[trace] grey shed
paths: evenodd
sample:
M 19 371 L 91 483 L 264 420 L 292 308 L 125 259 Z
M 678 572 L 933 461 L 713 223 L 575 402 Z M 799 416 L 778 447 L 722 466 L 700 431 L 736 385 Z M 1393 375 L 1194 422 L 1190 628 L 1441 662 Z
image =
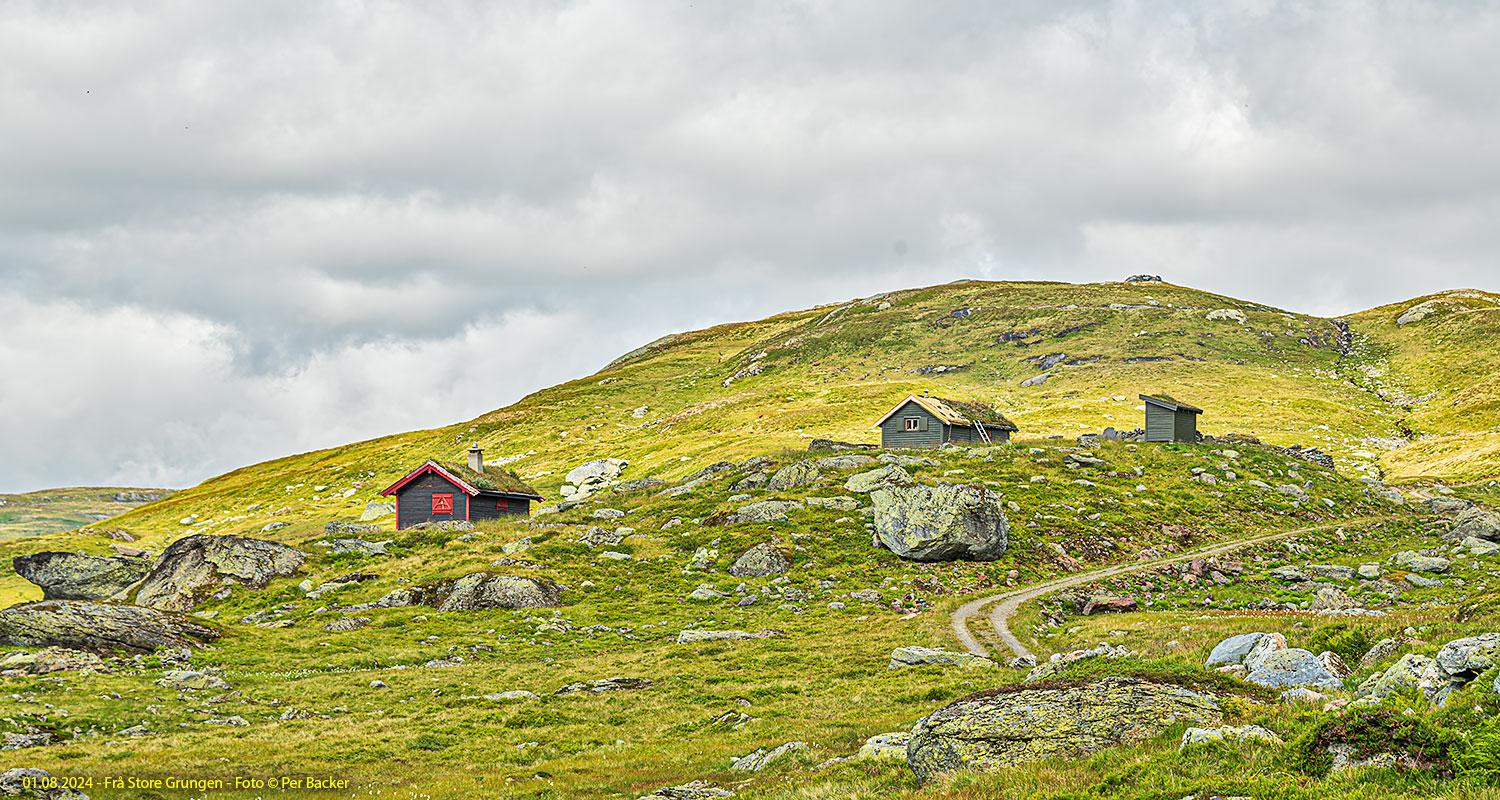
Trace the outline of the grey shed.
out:
M 1202 409 L 1182 403 L 1166 395 L 1147 395 L 1143 394 L 1138 396 L 1145 402 L 1145 441 L 1152 442 L 1196 442 L 1199 437 L 1196 421 L 1197 415 L 1204 413 Z

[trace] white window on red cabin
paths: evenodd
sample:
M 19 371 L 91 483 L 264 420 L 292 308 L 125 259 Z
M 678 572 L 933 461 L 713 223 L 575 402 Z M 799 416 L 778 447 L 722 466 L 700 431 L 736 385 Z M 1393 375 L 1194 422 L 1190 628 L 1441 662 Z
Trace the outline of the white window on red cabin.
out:
M 453 513 L 453 493 L 434 493 L 432 496 L 432 515 Z
M 508 501 L 502 498 L 497 500 L 497 510 L 501 512 L 508 512 Z

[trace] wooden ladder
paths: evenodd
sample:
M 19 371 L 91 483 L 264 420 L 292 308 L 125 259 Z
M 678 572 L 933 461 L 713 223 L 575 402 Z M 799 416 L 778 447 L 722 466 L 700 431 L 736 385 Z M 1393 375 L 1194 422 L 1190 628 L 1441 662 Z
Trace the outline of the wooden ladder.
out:
M 986 444 L 992 444 L 991 439 L 987 432 L 986 427 L 983 423 L 975 422 L 975 426 L 978 430 L 981 440 Z

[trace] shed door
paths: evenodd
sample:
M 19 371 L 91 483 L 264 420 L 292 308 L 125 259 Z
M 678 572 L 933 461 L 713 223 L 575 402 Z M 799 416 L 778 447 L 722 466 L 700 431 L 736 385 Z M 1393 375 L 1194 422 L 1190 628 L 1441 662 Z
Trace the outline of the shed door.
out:
M 434 493 L 432 496 L 432 515 L 453 513 L 453 493 Z

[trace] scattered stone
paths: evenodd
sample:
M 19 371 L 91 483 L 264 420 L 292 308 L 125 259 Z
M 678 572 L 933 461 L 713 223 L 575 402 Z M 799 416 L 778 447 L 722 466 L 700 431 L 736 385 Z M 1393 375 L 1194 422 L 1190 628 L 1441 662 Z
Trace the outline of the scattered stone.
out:
M 331 542 L 331 554 L 355 554 L 367 556 L 388 555 L 388 548 L 395 543 L 392 539 L 380 542 L 371 542 L 355 538 L 353 539 L 336 539 Z
M 874 458 L 869 456 L 853 454 L 840 455 L 822 458 L 815 461 L 814 465 L 820 469 L 832 469 L 836 470 L 851 469 L 865 466 L 877 462 Z
M 14 750 L 45 746 L 51 743 L 53 736 L 49 733 L 41 733 L 27 734 L 11 732 L 4 732 L 3 739 L 0 743 L 0 750 Z
M 1287 565 L 1270 570 L 1269 574 L 1272 578 L 1286 582 L 1303 582 L 1311 580 L 1310 576 L 1300 568 L 1291 565 Z
M 735 577 L 766 577 L 783 574 L 790 568 L 792 562 L 778 549 L 769 542 L 754 546 L 740 555 L 729 569 L 729 574 Z
M 162 678 L 155 681 L 156 685 L 180 691 L 203 691 L 210 690 L 224 692 L 231 691 L 233 687 L 221 678 L 201 672 L 189 670 L 171 670 L 164 673 Z
M 543 608 L 560 606 L 562 586 L 544 579 L 479 572 L 464 576 L 451 584 L 442 600 L 436 607 L 438 611 Z
M 1451 566 L 1451 562 L 1447 558 L 1423 556 L 1413 551 L 1403 551 L 1388 559 L 1394 565 L 1413 572 L 1425 572 L 1442 573 L 1447 571 Z
M 1027 379 L 1021 382 L 1020 387 L 1028 387 L 1037 386 L 1043 384 L 1051 377 L 1051 373 L 1044 372 L 1044 373 L 1038 375 Z
M 582 693 L 599 693 L 608 691 L 631 690 L 647 688 L 652 685 L 651 681 L 642 678 L 622 677 L 610 678 L 566 684 L 555 691 L 554 695 L 568 695 Z
M 1422 641 L 1411 636 L 1403 636 L 1392 638 L 1386 638 L 1376 643 L 1361 659 L 1358 666 L 1361 670 L 1374 667 L 1394 656 L 1403 648 L 1424 645 Z
M 382 528 L 377 524 L 369 524 L 353 523 L 345 521 L 334 521 L 326 524 L 324 530 L 325 538 L 357 536 L 370 533 L 380 533 Z
M 768 751 L 763 749 L 737 759 L 731 764 L 730 769 L 741 771 L 761 771 L 775 761 L 792 752 L 807 749 L 806 742 L 796 741 L 786 743 Z
M 371 623 L 372 619 L 364 617 L 347 617 L 332 621 L 322 626 L 323 630 L 338 632 L 346 632 L 363 629 Z
M 802 503 L 795 501 L 766 500 L 748 504 L 740 508 L 735 512 L 714 520 L 714 524 L 734 524 L 775 522 L 787 520 L 789 511 L 803 509 Z
M 1381 701 L 1394 692 L 1419 686 L 1423 676 L 1435 663 L 1434 659 L 1421 655 L 1408 653 L 1382 673 L 1375 673 L 1361 683 L 1355 693 L 1356 698 L 1370 697 Z
M 1354 568 L 1346 566 L 1310 564 L 1305 567 L 1307 572 L 1316 577 L 1340 580 L 1352 580 L 1355 574 Z
M 624 539 L 623 535 L 616 531 L 609 530 L 598 526 L 591 526 L 577 541 L 591 548 L 606 546 L 617 546 L 622 544 Z
M 1330 587 L 1326 587 L 1317 590 L 1314 594 L 1311 603 L 1310 610 L 1314 612 L 1335 610 L 1345 610 L 1358 607 L 1358 603 L 1341 590 Z
M 1461 546 L 1468 548 L 1471 555 L 1480 556 L 1485 556 L 1500 555 L 1500 543 L 1489 541 L 1472 536 L 1468 536 L 1461 541 Z
M 376 689 L 384 689 L 389 687 L 384 681 L 378 679 L 372 680 L 369 684 L 369 688 Z
M 991 561 L 1002 557 L 1007 546 L 1009 526 L 1000 495 L 987 488 L 973 485 L 941 485 L 934 487 L 919 486 L 886 488 L 873 491 L 875 535 L 877 544 L 901 557 L 921 561 L 945 561 L 954 560 Z
M 618 509 L 608 508 L 601 508 L 594 511 L 591 516 L 598 519 L 615 519 L 622 518 L 626 515 L 624 511 Z
M 676 640 L 677 644 L 688 644 L 708 641 L 731 640 L 750 640 L 761 639 L 781 635 L 782 631 L 766 629 L 753 633 L 739 630 L 723 630 L 717 631 L 697 629 L 688 629 L 680 632 Z
M 1500 662 L 1500 633 L 1485 633 L 1448 642 L 1437 653 L 1431 666 L 1423 676 L 1421 683 L 1425 693 L 1430 700 L 1441 705 L 1451 691 L 1460 688 Z
M 968 667 L 995 668 L 996 664 L 990 659 L 970 654 L 922 647 L 910 646 L 893 649 L 888 669 L 897 669 L 902 667 L 936 665 L 949 665 Z
M 660 488 L 667 485 L 666 481 L 656 478 L 648 478 L 636 479 L 619 483 L 611 488 L 612 492 L 621 494 L 639 491 L 645 491 Z
M 638 800 L 713 800 L 734 796 L 734 791 L 723 789 L 709 782 L 701 780 L 697 780 L 685 784 L 659 789 L 651 794 L 640 797 Z
M 1149 740 L 1179 721 L 1213 726 L 1222 723 L 1223 715 L 1214 698 L 1177 687 L 1111 676 L 1085 686 L 981 692 L 962 699 L 918 721 L 911 734 L 907 760 L 920 783 L 944 772 L 961 769 L 988 772 L 1025 762 L 1052 757 L 1080 757 L 1109 747 L 1133 745 Z
M 53 776 L 44 770 L 33 768 L 12 768 L 0 773 L 0 796 L 29 795 L 37 800 L 89 800 L 88 795 L 70 788 L 31 788 L 39 783 L 44 786 L 50 783 Z
M 1126 658 L 1139 656 L 1137 652 L 1129 650 L 1122 646 L 1112 646 L 1107 643 L 1102 643 L 1094 648 L 1077 650 L 1064 654 L 1054 654 L 1048 661 L 1035 666 L 1023 679 L 1022 683 L 1033 683 L 1055 677 L 1063 673 L 1069 665 L 1079 661 L 1097 658 Z
M 36 652 L 21 650 L 14 651 L 0 658 L 0 674 L 15 675 L 44 675 L 59 672 L 75 671 L 80 672 L 101 672 L 108 671 L 103 660 L 93 653 L 57 647 L 48 647 Z
M 123 592 L 144 578 L 151 570 L 151 563 L 141 558 L 115 557 L 98 557 L 65 552 L 41 552 L 13 558 L 13 566 L 19 576 L 43 589 L 44 600 L 105 600 Z
M 810 497 L 804 498 L 804 503 L 809 506 L 829 508 L 840 511 L 853 511 L 859 508 L 860 504 L 858 500 L 852 497 L 841 496 L 837 497 Z
M 1205 318 L 1209 321 L 1231 321 L 1241 325 L 1246 325 L 1248 320 L 1245 313 L 1238 309 L 1217 309 L 1209 312 Z
M 1183 735 L 1178 751 L 1182 752 L 1190 747 L 1220 742 L 1240 742 L 1253 741 L 1276 745 L 1286 744 L 1279 736 L 1265 728 L 1255 725 L 1245 725 L 1243 726 L 1228 726 L 1210 729 L 1193 727 L 1188 729 Z
M 498 700 L 528 700 L 539 699 L 538 695 L 529 691 L 523 690 L 510 690 L 503 692 L 485 695 L 483 699 Z

